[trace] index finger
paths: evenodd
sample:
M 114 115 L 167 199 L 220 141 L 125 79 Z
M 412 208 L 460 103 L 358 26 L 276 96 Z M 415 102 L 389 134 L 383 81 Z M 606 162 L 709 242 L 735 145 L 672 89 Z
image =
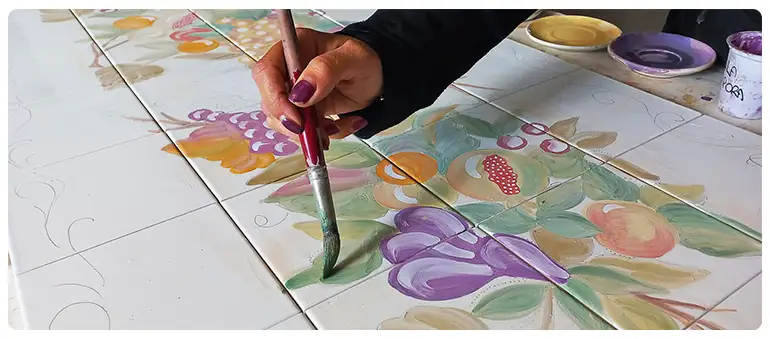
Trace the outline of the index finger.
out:
M 296 107 L 288 101 L 288 96 L 287 89 L 288 82 L 282 44 L 279 42 L 272 46 L 266 54 L 256 63 L 251 67 L 252 71 L 252 77 L 258 87 L 266 113 L 281 121 L 282 124 L 291 132 L 298 134 L 302 132 L 302 119 Z

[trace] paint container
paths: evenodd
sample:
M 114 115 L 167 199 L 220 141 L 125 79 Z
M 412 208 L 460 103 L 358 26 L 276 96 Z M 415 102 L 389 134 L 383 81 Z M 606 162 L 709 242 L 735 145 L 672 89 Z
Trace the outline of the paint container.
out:
M 730 35 L 726 40 L 729 47 L 729 52 L 724 75 L 718 97 L 718 106 L 720 110 L 731 116 L 742 119 L 761 119 L 762 111 L 762 82 L 761 77 L 762 34 L 758 31 L 745 31 Z

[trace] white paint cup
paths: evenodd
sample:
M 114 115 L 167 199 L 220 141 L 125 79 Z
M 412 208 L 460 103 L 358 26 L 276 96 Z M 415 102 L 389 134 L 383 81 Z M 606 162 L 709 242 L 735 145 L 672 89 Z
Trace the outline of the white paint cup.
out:
M 718 97 L 718 106 L 721 111 L 731 116 L 741 119 L 761 119 L 762 113 L 762 83 L 761 54 L 762 36 L 760 31 L 746 31 L 732 34 L 726 39 L 729 47 L 729 52 L 724 75 Z

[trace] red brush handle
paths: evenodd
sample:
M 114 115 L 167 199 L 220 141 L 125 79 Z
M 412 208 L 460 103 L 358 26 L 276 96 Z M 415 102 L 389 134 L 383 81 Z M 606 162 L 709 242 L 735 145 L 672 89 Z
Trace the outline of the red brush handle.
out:
M 303 131 L 299 136 L 299 141 L 306 159 L 306 163 L 308 167 L 312 167 L 325 165 L 325 162 L 322 150 L 318 118 L 316 111 L 313 107 L 308 108 L 298 108 L 303 119 Z M 297 82 L 305 65 L 301 64 L 298 52 L 296 31 L 290 10 L 276 10 L 279 18 L 280 27 L 285 58 L 287 65 L 288 74 L 290 74 L 292 87 Z

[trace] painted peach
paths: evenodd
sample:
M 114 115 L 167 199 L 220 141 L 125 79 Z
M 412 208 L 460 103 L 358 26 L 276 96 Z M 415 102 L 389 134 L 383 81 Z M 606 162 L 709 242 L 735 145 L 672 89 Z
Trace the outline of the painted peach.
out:
M 129 16 L 117 20 L 113 22 L 113 27 L 118 29 L 125 30 L 136 30 L 148 27 L 153 25 L 157 18 L 150 16 Z
M 200 39 L 202 40 L 188 41 L 180 43 L 177 47 L 178 51 L 185 53 L 192 53 L 190 54 L 199 53 L 204 53 L 215 49 L 219 47 L 219 42 L 215 40 L 207 39 Z
M 377 165 L 376 170 L 377 175 L 389 184 L 400 185 L 408 185 L 415 184 L 415 180 L 421 183 L 423 183 L 433 177 L 438 171 L 438 163 L 431 157 L 422 153 L 412 152 L 402 152 L 390 155 L 390 161 L 384 159 Z
M 486 201 L 505 201 L 514 200 L 521 201 L 526 197 L 540 192 L 547 186 L 549 181 L 547 169 L 540 162 L 521 154 L 504 150 L 476 150 L 464 154 L 455 159 L 449 166 L 446 176 L 451 186 L 459 192 L 476 199 Z
M 666 218 L 655 212 L 655 210 L 641 204 L 622 201 L 597 201 L 587 206 L 584 210 L 585 217 L 599 228 L 603 233 L 599 234 L 594 237 L 600 244 L 613 251 L 629 256 L 645 258 L 657 258 L 664 255 L 673 249 L 679 240 L 678 231 Z

